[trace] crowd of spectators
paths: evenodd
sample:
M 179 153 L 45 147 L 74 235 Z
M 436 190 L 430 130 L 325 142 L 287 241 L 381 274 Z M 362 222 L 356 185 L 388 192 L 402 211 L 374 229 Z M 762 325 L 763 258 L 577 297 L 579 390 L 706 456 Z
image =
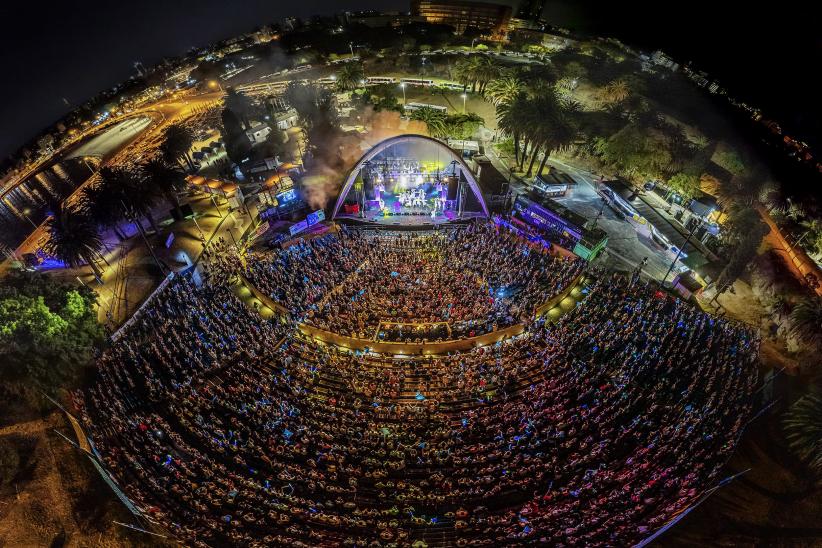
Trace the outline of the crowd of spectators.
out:
M 697 499 L 715 481 L 750 416 L 758 341 L 746 328 L 713 317 L 641 283 L 633 284 L 618 276 L 602 276 L 588 287 L 585 300 L 555 323 L 533 320 L 521 335 L 496 344 L 443 356 L 395 357 L 325 345 L 256 315 L 239 301 L 225 284 L 233 270 L 246 268 L 232 260 L 215 262 L 218 271 L 200 287 L 180 276 L 153 300 L 144 316 L 100 358 L 97 381 L 75 399 L 106 466 L 138 508 L 188 545 L 285 546 L 496 546 L 529 543 L 572 546 L 627 546 L 648 536 Z M 374 247 L 388 245 L 345 234 L 313 240 L 277 257 L 280 277 L 270 276 L 259 262 L 248 262 L 254 281 L 267 280 L 266 292 L 297 308 L 290 322 L 301 318 L 373 255 Z M 460 269 L 468 271 L 487 261 L 496 266 L 485 274 L 487 284 L 524 283 L 524 293 L 546 291 L 530 288 L 504 260 L 485 255 L 468 233 L 447 236 L 472 252 Z M 561 284 L 562 272 L 526 261 L 533 273 L 559 272 L 552 283 Z M 343 263 L 338 272 L 323 253 L 329 252 Z M 514 241 L 505 241 L 526 260 L 530 255 Z M 410 237 L 402 249 L 427 249 Z M 435 257 L 445 244 L 436 241 Z
M 533 315 L 536 308 L 566 288 L 582 271 L 583 261 L 556 257 L 518 237 L 508 229 L 489 222 L 454 230 L 397 233 L 357 232 L 329 235 L 267 255 L 258 255 L 249 263 L 248 274 L 251 283 L 298 315 L 302 321 L 324 330 L 355 338 L 410 342 L 471 337 L 516 324 Z M 387 324 L 378 332 L 381 323 Z

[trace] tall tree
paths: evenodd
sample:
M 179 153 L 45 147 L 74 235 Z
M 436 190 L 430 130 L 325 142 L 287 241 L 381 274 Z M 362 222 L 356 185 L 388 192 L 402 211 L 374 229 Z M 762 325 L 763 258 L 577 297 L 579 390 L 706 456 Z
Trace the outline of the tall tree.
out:
M 717 278 L 716 283 L 717 292 L 714 300 L 722 293 L 732 286 L 735 280 L 739 278 L 754 258 L 756 257 L 758 248 L 761 243 L 763 238 L 768 231 L 768 226 L 760 220 L 754 224 L 752 224 L 749 228 L 738 240 L 731 250 L 731 254 L 727 263 Z
M 153 194 L 158 194 L 163 196 L 169 207 L 174 209 L 180 217 L 182 216 L 178 194 L 186 189 L 187 183 L 185 179 L 185 175 L 177 164 L 168 163 L 160 157 L 155 157 L 143 165 L 142 169 L 147 185 Z
M 51 217 L 47 222 L 49 238 L 43 246 L 46 252 L 72 268 L 80 268 L 84 262 L 89 265 L 97 278 L 101 279 L 102 273 L 95 261 L 101 258 L 102 242 L 95 225 L 81 209 L 74 209 L 62 203 L 56 205 Z
M 509 75 L 501 78 L 493 80 L 488 84 L 486 91 L 488 97 L 494 105 L 498 107 L 503 104 L 510 104 L 525 88 L 524 82 L 515 75 Z
M 521 146 L 523 138 L 526 132 L 526 127 L 532 122 L 531 113 L 532 104 L 528 100 L 527 96 L 525 92 L 520 92 L 509 102 L 503 102 L 497 108 L 497 121 L 498 127 L 503 134 L 512 137 L 514 145 L 515 161 L 518 164 L 522 163 L 521 156 L 525 156 Z
M 541 173 L 548 158 L 553 151 L 562 149 L 571 145 L 578 136 L 578 126 L 573 117 L 579 109 L 576 103 L 560 100 L 553 88 L 547 88 L 545 91 L 532 99 L 536 122 L 528 127 L 529 137 L 535 145 L 533 148 L 531 158 L 526 176 L 531 176 L 534 162 L 541 151 L 543 155 L 537 174 Z
M 105 188 L 105 192 L 109 193 L 114 196 L 110 200 L 113 206 L 120 208 L 123 217 L 134 221 L 138 229 L 142 231 L 141 218 L 145 218 L 154 230 L 159 233 L 152 211 L 161 195 L 157 187 L 152 186 L 141 170 L 135 170 L 119 167 L 107 167 L 100 170 L 100 180 L 98 184 Z
M 189 170 L 194 171 L 194 165 L 190 153 L 194 140 L 194 135 L 192 130 L 186 126 L 175 123 L 166 128 L 163 135 L 163 141 L 160 146 L 161 153 L 168 162 L 183 162 L 188 166 Z
M 82 191 L 80 200 L 81 206 L 90 219 L 101 229 L 111 229 L 120 241 L 124 241 L 127 237 L 120 226 L 124 218 L 123 207 L 120 202 L 121 196 L 119 190 L 109 185 L 99 183 L 85 187 Z
M 430 136 L 438 138 L 445 137 L 447 133 L 446 122 L 446 114 L 439 110 L 427 107 L 411 111 L 410 120 L 420 121 L 426 124 L 427 129 Z
M 803 396 L 792 405 L 786 415 L 783 422 L 786 438 L 791 448 L 803 461 L 807 463 L 818 476 L 822 476 L 822 397 L 816 391 Z
M 24 402 L 37 405 L 42 401 L 41 389 L 50 392 L 73 387 L 81 378 L 82 368 L 92 364 L 94 352 L 103 342 L 103 330 L 97 319 L 95 304 L 96 295 L 87 288 L 61 282 L 46 274 L 16 271 L 7 274 L 0 289 L 0 414 L 5 414 L 10 403 Z
M 356 62 L 350 62 L 345 64 L 336 75 L 336 87 L 338 91 L 350 91 L 359 88 L 363 86 L 364 76 L 363 68 L 361 64 Z

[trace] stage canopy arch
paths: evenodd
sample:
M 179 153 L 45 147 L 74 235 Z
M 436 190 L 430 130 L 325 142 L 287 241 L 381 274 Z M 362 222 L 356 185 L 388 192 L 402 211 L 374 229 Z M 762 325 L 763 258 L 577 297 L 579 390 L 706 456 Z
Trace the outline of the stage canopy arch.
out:
M 468 185 L 480 210 L 477 214 L 488 217 L 489 212 L 474 174 L 461 155 L 442 142 L 427 136 L 415 134 L 404 134 L 381 141 L 364 154 L 348 173 L 332 212 L 332 218 L 337 218 L 358 178 L 363 183 L 369 179 L 364 170 L 374 173 L 377 165 L 381 171 L 376 176 L 376 181 L 370 179 L 371 186 L 378 186 L 384 194 L 376 190 L 376 200 L 372 188 L 369 202 L 378 202 L 381 209 L 390 209 L 381 198 L 388 200 L 399 197 L 403 204 L 411 206 L 408 196 L 416 197 L 415 192 L 419 193 L 420 200 L 414 200 L 414 207 L 419 202 L 432 209 L 432 216 L 438 207 L 443 214 L 456 203 L 462 209 L 466 199 L 448 200 L 447 182 L 449 178 L 462 188 L 463 184 Z M 400 206 L 395 200 L 391 205 L 400 210 Z M 394 189 L 394 181 L 403 183 Z M 439 189 L 438 193 L 431 191 L 432 186 Z M 362 206 L 366 210 L 366 201 L 363 197 Z M 392 188 L 385 189 L 391 179 Z M 428 189 L 428 195 L 423 194 L 423 188 Z M 392 167 L 398 171 L 391 172 Z

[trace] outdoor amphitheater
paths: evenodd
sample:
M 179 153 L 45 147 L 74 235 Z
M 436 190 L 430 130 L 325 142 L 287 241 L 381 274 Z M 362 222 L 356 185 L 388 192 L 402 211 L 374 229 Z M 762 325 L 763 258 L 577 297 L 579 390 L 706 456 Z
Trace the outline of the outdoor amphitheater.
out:
M 202 274 L 170 276 L 99 358 L 96 380 L 74 398 L 97 454 L 145 524 L 191 546 L 623 546 L 646 543 L 714 488 L 751 414 L 759 340 L 746 327 L 708 315 L 635 277 L 595 270 L 559 245 L 548 245 L 487 210 L 464 171 L 452 158 L 412 161 L 404 143 L 395 141 L 367 155 L 350 173 L 327 225 L 275 248 L 243 248 L 221 241 L 206 252 Z

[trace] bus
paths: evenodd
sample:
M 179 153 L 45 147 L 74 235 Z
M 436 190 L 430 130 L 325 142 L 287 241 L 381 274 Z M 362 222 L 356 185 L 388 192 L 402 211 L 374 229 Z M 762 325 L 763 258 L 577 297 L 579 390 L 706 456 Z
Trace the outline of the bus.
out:
M 605 186 L 600 189 L 601 194 L 610 207 L 620 216 L 625 219 L 632 219 L 642 218 L 636 210 L 609 187 Z
M 568 185 L 565 183 L 555 183 L 547 182 L 538 177 L 534 181 L 534 186 L 536 190 L 548 197 L 560 197 L 565 196 L 568 190 Z
M 413 111 L 422 109 L 427 108 L 445 113 L 447 111 L 447 107 L 438 105 L 413 102 L 405 104 L 404 109 L 407 111 Z
M 371 85 L 384 84 L 394 84 L 398 81 L 393 77 L 375 77 L 367 77 L 366 82 Z
M 466 86 L 462 84 L 454 82 L 444 82 L 437 84 L 437 88 L 438 87 L 451 90 L 460 91 L 464 91 L 466 88 Z
M 405 78 L 404 78 L 400 80 L 402 84 L 414 86 L 430 87 L 434 85 L 434 81 L 430 79 Z

